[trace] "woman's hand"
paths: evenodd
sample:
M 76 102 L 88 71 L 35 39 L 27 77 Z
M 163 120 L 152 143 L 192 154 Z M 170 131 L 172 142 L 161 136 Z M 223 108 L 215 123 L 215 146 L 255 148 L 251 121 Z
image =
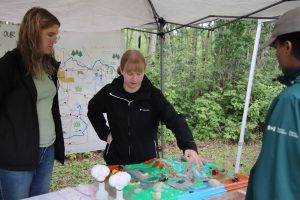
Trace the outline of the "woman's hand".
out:
M 195 164 L 198 171 L 200 170 L 200 167 L 204 167 L 203 162 L 201 158 L 197 153 L 195 150 L 190 149 L 186 149 L 184 152 L 184 155 L 188 162 L 186 166 L 186 170 L 188 170 L 193 163 Z
M 113 139 L 111 134 L 110 132 L 107 138 L 107 143 L 110 144 L 111 143 Z

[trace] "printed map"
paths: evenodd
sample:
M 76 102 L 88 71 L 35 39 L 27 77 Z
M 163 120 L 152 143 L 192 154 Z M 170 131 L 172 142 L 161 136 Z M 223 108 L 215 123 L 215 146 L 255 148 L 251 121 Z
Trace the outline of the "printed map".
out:
M 61 33 L 59 40 L 55 47 L 56 59 L 61 62 L 60 69 L 58 73 L 59 83 L 59 98 L 61 117 L 63 125 L 64 139 L 66 146 L 66 153 L 90 151 L 104 149 L 105 143 L 100 141 L 89 121 L 87 117 L 87 106 L 89 101 L 103 86 L 112 81 L 116 76 L 116 70 L 119 64 L 121 47 L 121 32 L 117 31 L 106 33 L 75 33 L 65 32 Z

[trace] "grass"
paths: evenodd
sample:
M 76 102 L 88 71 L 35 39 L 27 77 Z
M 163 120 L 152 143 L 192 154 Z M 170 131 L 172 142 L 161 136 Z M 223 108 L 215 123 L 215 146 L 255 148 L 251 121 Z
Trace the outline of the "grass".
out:
M 94 165 L 99 164 L 105 164 L 101 152 L 87 152 L 89 153 L 71 154 L 66 156 L 66 161 L 64 165 L 55 162 L 54 170 L 52 178 L 51 191 L 56 191 L 66 187 L 74 187 L 82 183 L 86 184 L 95 182 L 95 181 L 90 174 L 90 170 Z M 220 141 L 205 141 L 207 142 L 200 141 L 202 142 L 197 142 L 198 150 L 201 157 L 206 159 L 207 161 L 226 168 L 234 171 L 237 152 L 237 145 L 236 143 Z M 241 158 L 240 170 L 239 172 L 246 175 L 249 175 L 251 167 L 253 166 L 256 160 L 260 150 L 261 142 L 254 142 L 254 143 L 243 144 L 243 150 Z M 182 151 L 177 148 L 176 143 L 167 143 L 165 149 L 165 157 L 177 157 L 182 155 Z

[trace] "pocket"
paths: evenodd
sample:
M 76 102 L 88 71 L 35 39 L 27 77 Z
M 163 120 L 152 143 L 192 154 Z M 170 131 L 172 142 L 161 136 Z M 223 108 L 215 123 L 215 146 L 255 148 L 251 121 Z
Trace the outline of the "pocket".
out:
M 114 153 L 113 141 L 109 144 L 107 143 L 105 150 L 103 153 L 103 157 L 107 165 L 110 165 L 115 164 Z
M 150 139 L 145 141 L 145 140 L 135 144 L 133 151 L 133 153 L 134 161 L 137 163 L 143 162 L 153 158 L 156 158 L 157 156 L 156 150 L 155 148 L 155 144 L 154 140 Z
M 108 142 L 105 150 L 105 155 L 108 155 L 110 148 L 111 144 L 112 145 L 113 139 L 109 144 Z
M 153 140 L 154 144 L 154 149 L 156 157 L 157 158 L 159 158 L 157 147 L 157 144 L 155 140 Z

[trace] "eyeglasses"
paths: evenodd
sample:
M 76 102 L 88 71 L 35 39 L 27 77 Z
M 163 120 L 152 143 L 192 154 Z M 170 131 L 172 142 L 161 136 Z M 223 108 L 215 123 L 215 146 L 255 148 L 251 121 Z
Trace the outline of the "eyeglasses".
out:
M 60 35 L 57 34 L 52 32 L 48 32 L 50 33 L 46 33 L 46 36 L 50 39 L 54 41 L 55 43 L 58 42 L 59 38 L 60 40 Z

